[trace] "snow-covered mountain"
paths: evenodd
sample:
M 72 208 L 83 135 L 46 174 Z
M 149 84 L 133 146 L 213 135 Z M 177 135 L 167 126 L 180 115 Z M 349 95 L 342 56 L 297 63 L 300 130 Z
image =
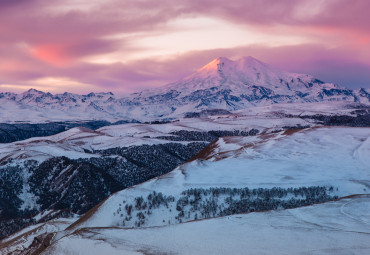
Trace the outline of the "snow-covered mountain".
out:
M 187 77 L 163 87 L 143 91 L 121 98 L 117 97 L 112 93 L 91 93 L 87 95 L 79 95 L 70 93 L 56 94 L 46 93 L 32 89 L 20 94 L 6 92 L 0 94 L 0 116 L 3 121 L 17 121 L 42 122 L 47 121 L 103 119 L 108 120 L 130 119 L 149 120 L 164 118 L 178 118 L 189 112 L 197 112 L 209 109 L 222 109 L 232 111 L 250 107 L 280 103 L 320 102 L 325 101 L 340 101 L 370 104 L 370 89 L 352 90 L 340 87 L 334 84 L 321 81 L 309 75 L 291 73 L 282 71 L 251 57 L 244 57 L 235 61 L 221 57 L 214 60 Z
M 283 102 L 312 102 L 329 100 L 344 100 L 357 101 L 351 93 L 344 94 L 345 89 L 331 83 L 325 83 L 309 75 L 291 73 L 282 71 L 260 61 L 252 57 L 244 57 L 236 61 L 231 60 L 223 57 L 219 57 L 192 74 L 179 81 L 158 89 L 154 89 L 138 93 L 139 98 L 142 97 L 146 98 L 155 97 L 159 95 L 171 95 L 173 99 L 177 99 L 182 102 L 197 102 L 198 97 L 203 99 L 196 107 L 206 106 L 225 107 L 231 110 L 264 104 Z M 335 94 L 326 92 L 336 89 L 336 94 L 340 97 L 331 97 Z

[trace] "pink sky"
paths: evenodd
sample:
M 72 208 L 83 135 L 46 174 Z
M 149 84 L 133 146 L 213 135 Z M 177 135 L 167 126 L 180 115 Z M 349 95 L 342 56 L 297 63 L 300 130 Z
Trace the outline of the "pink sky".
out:
M 52 1 L 34 0 L 0 1 L 0 91 L 24 91 L 31 87 L 54 93 L 68 91 L 82 93 L 93 91 L 112 91 L 116 93 L 127 93 L 172 82 L 190 73 L 219 56 L 235 59 L 245 56 L 252 56 L 283 70 L 311 74 L 323 80 L 351 88 L 370 87 L 370 17 L 367 12 L 370 8 L 370 0 L 236 0 L 231 1 L 211 0 L 189 0 L 185 1 L 165 0 L 124 0 L 56 0 Z

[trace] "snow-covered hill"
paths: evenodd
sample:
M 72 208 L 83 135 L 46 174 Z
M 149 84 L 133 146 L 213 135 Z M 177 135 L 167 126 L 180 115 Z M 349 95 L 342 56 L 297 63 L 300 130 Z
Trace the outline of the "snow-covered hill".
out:
M 178 121 L 161 124 L 150 124 L 132 123 L 102 127 L 96 131 L 81 127 L 73 128 L 55 135 L 44 137 L 36 137 L 17 142 L 0 144 L 0 162 L 10 159 L 21 160 L 28 160 L 33 159 L 41 162 L 52 157 L 57 157 L 64 156 L 72 159 L 98 157 L 102 155 L 92 153 L 95 151 L 105 150 L 120 147 L 128 147 L 146 145 L 155 145 L 176 142 L 182 144 L 186 144 L 193 141 L 203 141 L 208 142 L 211 140 L 202 140 L 197 138 L 181 139 L 174 139 L 177 137 L 176 132 L 184 132 L 205 133 L 209 131 L 241 131 L 247 133 L 254 129 L 258 132 L 269 132 L 292 126 L 308 126 L 315 125 L 314 121 L 312 120 L 295 117 L 272 116 L 277 109 L 273 112 L 269 109 L 261 109 L 261 111 L 257 116 L 255 112 L 247 114 L 243 112 L 232 114 L 211 116 L 199 119 L 197 118 L 186 118 Z M 349 109 L 343 109 L 344 113 L 348 114 Z M 296 111 L 297 108 L 291 110 Z
M 158 88 L 135 93 L 123 98 L 116 97 L 113 93 L 91 93 L 87 95 L 81 95 L 66 93 L 53 95 L 32 89 L 20 94 L 6 92 L 0 94 L 0 117 L 3 122 L 21 121 L 32 122 L 58 121 L 65 120 L 87 120 L 98 119 L 111 121 L 124 119 L 129 120 L 134 119 L 142 121 L 167 118 L 178 118 L 189 112 L 197 112 L 208 109 L 222 109 L 232 111 L 257 106 L 281 103 L 287 103 L 340 101 L 370 104 L 370 89 L 355 90 L 345 89 L 331 83 L 325 83 L 309 75 L 289 73 L 282 71 L 251 57 L 244 57 L 235 61 L 219 57 L 192 74 L 174 83 Z
M 293 209 L 236 215 L 162 227 L 133 229 L 109 228 L 91 228 L 81 229 L 58 240 L 45 250 L 42 254 L 131 254 L 135 255 L 156 254 L 192 254 L 196 255 L 211 254 L 218 255 L 231 254 L 235 255 L 254 254 L 312 254 L 316 255 L 339 254 L 343 255 L 348 254 L 360 255 L 368 254 L 370 250 L 369 241 L 369 229 L 370 217 L 369 212 L 370 200 L 369 196 L 355 196 L 357 197 L 312 206 Z
M 259 254 L 267 250 L 276 254 L 342 254 L 367 254 L 370 249 L 368 245 L 370 217 L 368 208 L 370 203 L 369 196 L 370 128 L 316 127 L 306 129 L 275 132 L 246 137 L 223 137 L 214 142 L 189 162 L 162 176 L 116 193 L 91 210 L 71 225 L 53 233 L 48 233 L 49 239 L 48 247 L 43 254 L 63 254 L 67 253 L 96 254 L 107 252 L 113 254 L 149 254 L 153 253 L 200 254 L 243 254 L 247 251 Z M 2 251 L 9 251 L 22 244 L 22 238 L 10 237 L 4 241 L 9 243 Z M 321 203 L 335 198 L 349 196 L 337 201 Z M 293 209 L 288 209 L 319 202 L 319 204 Z M 28 237 L 24 235 L 23 244 L 30 243 Z M 270 209 L 275 210 L 264 212 L 256 212 Z M 44 240 L 41 235 L 38 240 Z M 93 248 L 81 249 L 88 246 Z
M 239 131 L 247 133 L 254 129 L 261 134 L 289 128 L 315 126 L 328 123 L 323 122 L 316 116 L 322 116 L 326 118 L 342 116 L 344 120 L 335 124 L 339 125 L 360 126 L 369 126 L 369 123 L 353 123 L 352 118 L 357 118 L 357 110 L 365 110 L 370 114 L 370 108 L 358 108 L 357 103 L 337 102 L 318 102 L 314 103 L 297 103 L 260 106 L 239 110 L 232 113 L 212 114 L 212 116 L 204 116 L 200 118 L 182 118 L 175 121 L 160 124 L 138 123 L 130 123 L 107 126 L 94 130 L 82 127 L 73 128 L 55 135 L 42 137 L 35 137 L 17 142 L 0 144 L 0 163 L 9 159 L 18 160 L 35 160 L 41 162 L 50 158 L 63 156 L 72 159 L 97 157 L 102 155 L 92 153 L 96 151 L 107 150 L 112 148 L 164 144 L 170 142 L 185 144 L 196 141 L 210 142 L 223 134 L 203 139 L 194 137 L 180 138 L 178 132 L 192 132 L 201 134 L 212 131 Z
M 113 195 L 97 208 L 94 213 L 84 218 L 76 226 L 81 227 L 94 227 L 123 226 L 134 227 L 137 220 L 136 214 L 142 211 L 145 215 L 145 220 L 143 226 L 156 226 L 167 225 L 169 221 L 173 223 L 182 222 L 175 218 L 181 210 L 177 210 L 176 201 L 185 195 L 183 193 L 190 189 L 231 188 L 246 188 L 253 189 L 264 188 L 271 189 L 275 187 L 284 188 L 296 188 L 313 186 L 330 188 L 333 195 L 341 197 L 356 194 L 368 194 L 370 173 L 368 167 L 370 163 L 370 128 L 346 128 L 336 127 L 328 128 L 324 127 L 294 131 L 283 131 L 278 133 L 266 134 L 241 138 L 237 137 L 230 137 L 220 138 L 199 154 L 198 159 L 183 165 L 168 174 Z M 135 208 L 136 198 L 142 196 L 149 205 L 147 198 L 153 191 L 160 192 L 165 196 L 174 196 L 174 203 L 168 202 L 169 207 L 153 208 L 150 214 L 145 213 L 146 209 Z M 193 221 L 196 212 L 201 219 L 200 213 L 192 210 L 185 202 L 185 215 L 182 221 Z M 129 204 L 133 204 L 132 219 L 127 220 L 127 208 Z M 210 195 L 200 194 L 203 202 Z M 220 204 L 225 202 L 221 199 Z

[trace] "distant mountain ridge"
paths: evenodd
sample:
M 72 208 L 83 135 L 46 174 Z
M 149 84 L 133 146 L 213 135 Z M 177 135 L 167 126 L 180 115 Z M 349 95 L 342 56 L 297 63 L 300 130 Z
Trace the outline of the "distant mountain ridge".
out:
M 190 75 L 178 81 L 159 88 L 146 90 L 120 98 L 110 92 L 104 93 L 92 93 L 85 95 L 81 95 L 69 93 L 55 94 L 47 93 L 33 89 L 19 94 L 7 92 L 0 93 L 0 116 L 4 121 L 65 120 L 77 120 L 100 119 L 108 120 L 127 119 L 149 120 L 153 119 L 182 117 L 189 112 L 198 112 L 209 109 L 221 109 L 231 111 L 257 106 L 279 103 L 294 103 L 332 101 L 340 101 L 370 104 L 370 89 L 353 90 L 340 87 L 332 83 L 326 83 L 308 75 L 291 73 L 282 71 L 251 57 L 244 57 L 235 61 L 220 56 Z

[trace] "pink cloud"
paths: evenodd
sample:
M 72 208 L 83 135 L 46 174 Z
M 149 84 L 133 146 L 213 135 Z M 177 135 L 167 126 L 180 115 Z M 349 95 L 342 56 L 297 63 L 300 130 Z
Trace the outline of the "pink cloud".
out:
M 41 0 L 28 1 L 24 0 L 14 0 L 0 2 L 0 83 L 26 83 L 30 80 L 45 77 L 65 77 L 86 83 L 101 86 L 103 90 L 115 90 L 132 91 L 140 87 L 152 87 L 177 80 L 219 56 L 234 57 L 252 55 L 264 61 L 286 70 L 313 74 L 322 79 L 353 87 L 365 86 L 370 88 L 370 25 L 370 18 L 367 12 L 370 8 L 370 0 L 347 0 L 325 1 L 321 9 L 317 12 L 306 15 L 300 13 L 314 3 L 310 0 L 237 0 L 233 1 L 215 0 L 200 0 L 178 1 L 163 0 L 153 1 L 102 1 L 101 4 L 85 11 L 77 10 L 50 13 L 50 5 Z M 82 58 L 106 53 L 132 51 L 129 38 L 123 39 L 107 39 L 110 35 L 150 31 L 163 32 L 165 23 L 180 17 L 212 17 L 270 32 L 275 32 L 275 25 L 284 26 L 287 33 L 321 37 L 322 44 L 310 44 L 272 48 L 264 46 L 253 46 L 190 52 L 175 56 L 167 56 L 167 60 L 151 59 L 143 59 L 127 63 L 103 64 L 83 63 Z M 52 2 L 56 9 L 64 5 L 65 1 L 57 0 Z M 326 37 L 332 37 L 331 41 L 337 42 L 336 46 L 325 44 Z M 26 47 L 18 47 L 19 43 Z
M 40 45 L 33 48 L 30 51 L 33 56 L 43 61 L 52 65 L 59 66 L 64 66 L 69 64 L 72 60 L 64 51 L 64 49 L 63 45 L 54 45 L 48 44 L 46 45 Z
M 85 42 L 63 43 L 45 44 L 41 44 L 33 46 L 30 50 L 31 55 L 38 59 L 50 64 L 61 67 L 72 64 L 75 61 L 82 57 L 87 56 L 114 51 L 118 49 L 117 41 L 111 40 L 101 40 L 93 39 Z
M 120 63 L 112 64 L 102 64 L 76 63 L 70 66 L 61 67 L 49 65 L 41 61 L 30 58 L 23 63 L 19 62 L 19 68 L 0 72 L 0 82 L 13 83 L 20 81 L 26 82 L 30 79 L 36 79 L 44 77 L 46 72 L 51 77 L 66 77 L 84 83 L 100 86 L 103 91 L 124 92 L 133 92 L 145 88 L 160 86 L 177 80 L 187 75 L 206 64 L 218 56 L 224 56 L 236 59 L 241 56 L 251 55 L 274 66 L 287 71 L 310 74 L 322 80 L 353 88 L 360 87 L 370 87 L 370 65 L 362 60 L 354 50 L 342 48 L 333 48 L 329 49 L 320 45 L 303 45 L 280 47 L 272 47 L 254 46 L 189 52 L 185 54 L 174 56 L 165 60 L 155 59 L 145 59 L 134 61 L 124 64 Z M 81 91 L 85 93 L 90 91 Z
M 370 22 L 370 18 L 368 14 L 370 7 L 370 2 L 366 0 L 342 0 L 315 2 L 310 0 L 261 0 L 257 1 L 251 0 L 237 0 L 233 1 L 213 0 L 194 1 L 187 6 L 187 11 L 191 12 L 191 10 L 204 14 L 206 13 L 217 16 L 242 24 L 267 25 L 281 24 L 297 26 L 311 26 L 331 28 L 342 28 L 365 32 L 369 32 L 370 28 L 368 25 Z M 321 2 L 321 7 L 318 11 L 312 12 Z
M 180 55 L 177 55 L 165 60 L 157 59 L 144 59 L 130 62 L 126 64 L 96 65 L 91 65 L 83 64 L 68 71 L 68 75 L 75 78 L 82 77 L 79 79 L 86 83 L 92 83 L 98 81 L 99 84 L 103 84 L 107 90 L 118 91 L 116 90 L 136 91 L 140 88 L 149 87 L 157 87 L 177 80 L 195 71 L 215 58 L 219 56 L 225 56 L 234 59 L 244 56 L 252 55 L 261 60 L 283 70 L 287 71 L 310 74 L 318 78 L 328 82 L 332 82 L 352 88 L 365 87 L 370 87 L 370 66 L 367 62 L 363 61 L 360 57 L 354 50 L 342 48 L 327 48 L 320 45 L 310 44 L 293 46 L 275 47 L 254 46 L 225 49 L 218 49 L 203 51 L 195 51 Z

